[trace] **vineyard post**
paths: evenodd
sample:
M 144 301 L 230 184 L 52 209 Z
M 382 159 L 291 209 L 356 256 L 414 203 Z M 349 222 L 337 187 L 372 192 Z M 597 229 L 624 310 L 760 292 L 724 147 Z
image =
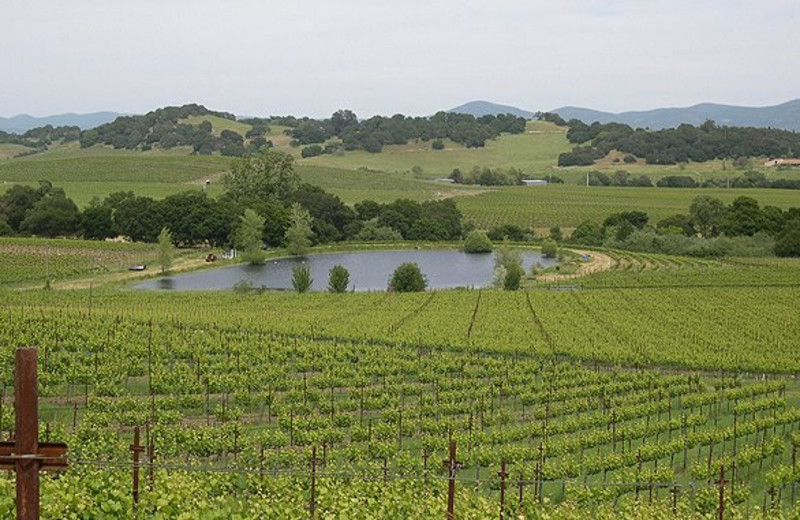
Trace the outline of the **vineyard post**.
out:
M 77 425 L 77 412 L 78 406 L 76 401 L 74 404 L 73 402 L 73 413 L 72 428 L 73 434 L 76 429 Z
M 315 510 L 316 506 L 315 504 L 316 482 L 316 467 L 317 463 L 316 452 L 316 445 L 312 446 L 311 469 L 311 482 L 310 497 L 309 508 L 310 518 L 313 520 L 315 516 Z
M 538 487 L 538 500 L 541 505 L 543 498 L 544 469 L 545 459 L 545 451 L 543 443 L 540 442 L 538 449 L 539 454 L 538 475 L 539 484 Z
M 153 427 L 148 427 L 147 435 L 148 439 L 148 481 L 149 489 L 151 492 L 154 488 L 154 460 L 155 456 L 154 447 L 154 424 Z
M 718 520 L 723 520 L 724 514 L 724 493 L 725 485 L 728 483 L 725 479 L 725 468 L 723 463 L 720 468 L 720 473 L 719 480 L 715 482 L 718 485 L 719 489 L 718 516 Z
M 503 458 L 501 461 L 501 469 L 498 475 L 500 478 L 500 520 L 504 520 L 505 504 L 506 478 L 508 477 L 508 473 L 506 471 L 506 462 Z
M 519 502 L 519 506 L 520 510 L 522 509 L 524 498 L 524 484 L 523 473 L 521 470 L 518 482 Z
M 263 484 L 264 478 L 264 462 L 265 458 L 264 451 L 264 447 L 263 444 L 260 448 L 259 459 L 259 470 L 260 480 Z
M 677 506 L 678 496 L 680 492 L 680 488 L 677 483 L 673 483 L 673 485 L 670 491 L 672 495 L 672 511 L 673 515 L 677 515 Z
M 134 515 L 135 516 L 138 505 L 140 490 L 139 479 L 140 459 L 140 453 L 144 451 L 144 447 L 140 445 L 140 429 L 137 425 L 134 430 L 134 437 L 133 442 L 130 446 L 130 450 L 132 453 L 133 461 L 132 494 Z
M 18 520 L 39 520 L 39 470 L 57 471 L 66 469 L 67 463 L 64 458 L 68 448 L 64 443 L 39 442 L 38 384 L 37 353 L 36 348 L 21 348 L 16 351 L 14 376 L 15 384 L 15 440 L 0 443 L 0 469 L 16 471 L 16 507 Z
M 456 460 L 456 441 L 451 439 L 449 445 L 449 458 L 443 462 L 448 471 L 448 502 L 446 520 L 455 520 L 454 510 L 455 484 L 456 472 L 462 464 Z

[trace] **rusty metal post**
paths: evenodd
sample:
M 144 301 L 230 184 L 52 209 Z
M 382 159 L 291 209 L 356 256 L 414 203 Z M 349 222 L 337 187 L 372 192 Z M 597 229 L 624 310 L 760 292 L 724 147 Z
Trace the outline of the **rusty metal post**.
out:
M 721 465 L 720 470 L 720 474 L 719 479 L 716 483 L 719 487 L 719 493 L 718 516 L 718 520 L 723 520 L 724 514 L 724 494 L 725 484 L 727 484 L 727 481 L 725 481 L 725 470 L 724 465 Z
M 134 514 L 136 512 L 138 505 L 140 490 L 139 474 L 140 466 L 140 453 L 144 451 L 144 447 L 140 445 L 140 429 L 137 425 L 134 430 L 134 435 L 133 444 L 129 447 L 133 457 L 133 472 L 132 493 Z
M 500 478 L 500 520 L 504 520 L 505 516 L 505 502 L 506 480 L 508 474 L 506 471 L 506 461 L 502 459 L 501 464 L 501 469 L 498 475 Z
M 313 520 L 315 516 L 315 510 L 316 506 L 315 503 L 316 481 L 316 467 L 317 463 L 316 452 L 316 446 L 312 446 L 311 470 L 311 484 L 310 495 L 309 510 L 310 518 Z
M 20 456 L 30 456 L 31 460 L 18 460 L 16 464 L 16 493 L 17 515 L 18 520 L 39 520 L 39 463 L 33 457 L 38 451 L 38 390 L 37 351 L 34 347 L 16 350 L 15 371 L 15 430 L 16 434 L 15 443 L 15 455 Z
M 455 485 L 455 481 L 457 465 L 456 458 L 456 443 L 454 440 L 450 440 L 449 447 L 449 457 L 446 463 L 448 466 L 449 475 L 448 480 L 448 502 L 446 520 L 455 520 L 454 509 Z

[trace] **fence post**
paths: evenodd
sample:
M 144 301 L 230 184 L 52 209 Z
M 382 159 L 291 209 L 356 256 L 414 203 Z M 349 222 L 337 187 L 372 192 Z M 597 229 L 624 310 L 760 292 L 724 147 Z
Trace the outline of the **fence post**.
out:
M 677 515 L 677 506 L 678 496 L 680 492 L 680 489 L 677 483 L 674 483 L 672 488 L 670 491 L 672 495 L 672 511 L 673 515 Z

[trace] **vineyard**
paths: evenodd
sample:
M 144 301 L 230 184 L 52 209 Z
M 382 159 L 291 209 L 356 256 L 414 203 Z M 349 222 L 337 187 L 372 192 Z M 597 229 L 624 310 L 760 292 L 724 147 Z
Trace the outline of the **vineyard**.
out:
M 800 297 L 798 261 L 742 260 L 719 262 L 607 251 L 615 268 L 579 280 L 580 286 L 534 283 L 524 292 L 448 291 L 407 295 L 383 293 L 332 294 L 141 293 L 106 286 L 89 291 L 2 291 L 0 431 L 13 429 L 13 350 L 20 345 L 39 345 L 42 436 L 68 442 L 71 470 L 55 479 L 44 478 L 42 502 L 44 518 L 80 517 L 87 510 L 98 518 L 133 517 L 131 445 L 135 426 L 142 431 L 143 477 L 137 516 L 149 518 L 308 518 L 310 510 L 318 518 L 444 518 L 447 504 L 448 469 L 443 466 L 451 439 L 458 445 L 455 504 L 458 518 L 496 518 L 502 505 L 507 518 L 592 518 L 693 517 L 717 511 L 720 473 L 724 470 L 725 518 L 746 517 L 766 508 L 772 517 L 794 511 L 797 488 L 796 448 L 800 445 L 799 322 L 796 311 Z M 0 519 L 13 517 L 13 480 L 1 477 Z
M 153 246 L 147 244 L 117 243 L 79 240 L 59 240 L 4 238 L 0 237 L 0 257 L 2 257 L 2 268 L 0 272 L 0 285 L 39 283 L 43 286 L 49 281 L 53 282 L 105 273 L 123 271 L 129 264 L 146 264 L 155 258 Z
M 473 220 L 479 228 L 488 228 L 509 223 L 540 230 L 546 235 L 549 228 L 556 225 L 572 229 L 585 220 L 602 221 L 611 214 L 616 212 L 645 209 L 652 222 L 681 213 L 685 213 L 693 198 L 702 195 L 712 196 L 729 203 L 739 196 L 754 197 L 761 206 L 770 205 L 785 209 L 797 205 L 797 195 L 790 190 L 744 189 L 729 190 L 719 189 L 625 188 L 565 185 L 552 185 L 535 187 L 502 187 L 471 197 L 460 197 L 455 200 L 466 218 Z

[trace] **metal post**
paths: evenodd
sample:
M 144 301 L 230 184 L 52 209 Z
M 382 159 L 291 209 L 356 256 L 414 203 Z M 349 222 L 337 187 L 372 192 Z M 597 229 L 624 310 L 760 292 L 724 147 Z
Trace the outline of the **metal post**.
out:
M 310 518 L 313 520 L 315 516 L 315 503 L 316 481 L 316 466 L 317 462 L 316 453 L 316 446 L 312 446 L 312 451 L 311 466 L 312 466 L 310 498 L 309 507 Z
M 719 493 L 718 516 L 718 520 L 723 520 L 724 512 L 724 491 L 726 482 L 725 479 L 725 470 L 724 465 L 721 465 L 720 470 L 720 474 L 719 479 L 716 483 L 719 487 Z
M 504 520 L 505 505 L 505 501 L 506 479 L 508 475 L 506 471 L 506 461 L 502 459 L 501 464 L 501 469 L 498 475 L 500 478 L 500 520 Z
M 458 469 L 459 464 L 456 459 L 456 441 L 451 439 L 449 445 L 449 458 L 444 462 L 448 469 L 449 476 L 448 481 L 448 503 L 446 519 L 449 520 L 455 520 L 454 509 L 455 485 L 456 470 Z
M 132 488 L 133 508 L 135 513 L 138 505 L 140 490 L 139 480 L 140 458 L 140 453 L 144 451 L 144 447 L 140 445 L 140 429 L 137 425 L 134 430 L 134 438 L 133 443 L 130 447 L 133 457 L 133 479 Z
M 38 451 L 38 391 L 37 352 L 35 348 L 28 348 L 16 350 L 15 391 L 15 411 L 16 423 L 15 454 L 20 455 L 35 455 Z M 18 460 L 16 464 L 16 499 L 18 520 L 39 520 L 39 477 L 38 473 L 39 465 L 35 459 L 28 460 Z M 48 266 L 49 264 L 49 249 L 48 251 Z

